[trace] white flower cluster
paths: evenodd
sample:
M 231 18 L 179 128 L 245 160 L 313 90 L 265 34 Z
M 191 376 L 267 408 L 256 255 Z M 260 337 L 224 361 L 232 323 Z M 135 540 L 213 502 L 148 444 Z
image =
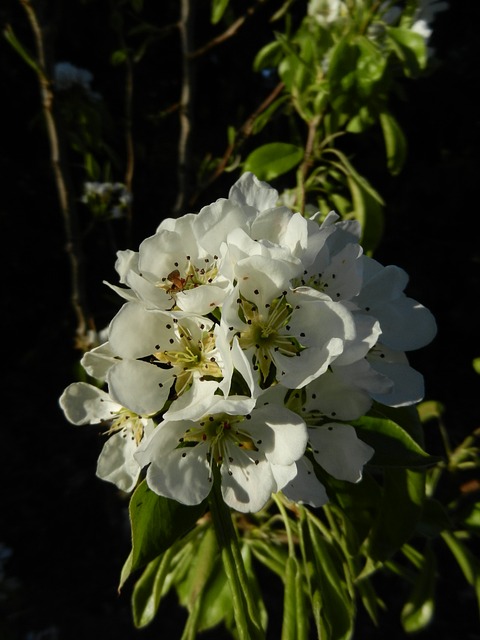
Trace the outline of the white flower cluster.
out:
M 261 510 L 273 493 L 282 490 L 289 499 L 319 507 L 327 501 L 327 493 L 314 472 L 317 464 L 337 479 L 358 482 L 373 450 L 359 439 L 349 422 L 363 416 L 375 401 L 394 407 L 417 403 L 423 396 L 423 377 L 409 365 L 405 352 L 426 345 L 437 332 L 431 312 L 404 293 L 408 275 L 398 267 L 381 265 L 361 252 L 359 223 L 341 220 L 332 211 L 322 223 L 278 205 L 278 192 L 247 172 L 231 188 L 228 199 L 220 199 L 196 213 L 162 221 L 155 234 L 143 241 L 137 251 L 119 251 L 116 267 L 122 286 L 109 285 L 126 301 L 108 327 L 108 341 L 84 355 L 81 363 L 90 376 L 106 382 L 107 391 L 83 382 L 70 384 L 59 400 L 67 418 L 74 424 L 105 423 L 110 435 L 99 458 L 97 474 L 126 491 L 132 490 L 145 467 L 148 486 L 156 493 L 191 506 L 207 498 L 218 466 L 223 498 L 230 507 L 243 512 Z
M 123 183 L 99 182 L 84 182 L 84 192 L 81 201 L 88 206 L 95 215 L 117 219 L 123 217 L 132 202 L 132 195 Z

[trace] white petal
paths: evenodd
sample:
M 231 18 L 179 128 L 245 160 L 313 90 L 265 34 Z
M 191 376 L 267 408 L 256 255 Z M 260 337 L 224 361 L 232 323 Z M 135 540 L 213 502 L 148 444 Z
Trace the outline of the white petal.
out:
M 81 360 L 81 364 L 87 373 L 92 377 L 100 380 L 104 380 L 110 367 L 118 361 L 115 358 L 109 343 L 107 342 L 92 349 L 84 354 Z
M 297 473 L 295 477 L 283 487 L 283 493 L 291 500 L 298 503 L 307 504 L 315 508 L 321 507 L 329 501 L 325 488 L 320 482 L 316 476 L 312 464 L 308 458 L 304 457 L 296 463 L 297 467 Z
M 278 199 L 278 192 L 268 184 L 259 180 L 252 172 L 245 172 L 230 189 L 228 198 L 239 204 L 251 206 L 260 211 L 274 207 L 277 203 Z
M 277 353 L 272 353 L 272 357 L 277 368 L 277 378 L 280 383 L 286 387 L 291 388 L 302 388 L 320 375 L 324 374 L 330 364 L 342 351 L 343 347 L 343 341 L 339 338 L 333 338 L 329 340 L 320 348 L 310 347 L 301 352 L 298 356 L 287 356 Z
M 281 406 L 267 405 L 253 411 L 250 420 L 245 423 L 245 431 L 249 432 L 261 452 L 265 454 L 267 460 L 273 464 L 288 466 L 303 456 L 307 442 L 307 431 L 304 421 L 295 413 Z
M 163 408 L 168 397 L 170 388 L 174 381 L 171 369 L 163 369 L 149 363 L 138 360 L 127 360 L 119 362 L 108 371 L 107 380 L 111 397 L 121 405 L 140 415 L 148 415 L 158 412 Z
M 78 425 L 91 424 L 96 424 L 106 420 L 111 420 L 114 415 L 121 409 L 121 405 L 111 399 L 111 397 L 104 391 L 92 385 L 82 382 L 77 382 L 69 385 L 64 391 L 59 401 L 60 405 L 64 412 L 67 419 L 74 424 Z
M 222 464 L 221 470 L 222 486 L 222 495 L 227 505 L 240 512 L 255 512 L 261 510 L 265 505 L 273 492 L 276 492 L 276 483 L 269 464 L 265 459 L 259 459 L 258 464 L 245 452 L 237 448 L 235 452 L 235 463 L 230 465 Z
M 373 368 L 393 381 L 393 386 L 392 390 L 384 394 L 371 394 L 373 399 L 385 405 L 395 407 L 406 406 L 418 403 L 424 398 L 424 379 L 422 375 L 406 363 L 394 363 L 384 362 L 377 359 L 370 361 Z
M 220 396 L 213 396 L 219 387 L 219 383 L 212 380 L 203 380 L 195 378 L 190 388 L 171 404 L 168 410 L 164 415 L 164 418 L 170 420 L 181 420 L 185 419 L 192 420 L 197 420 L 206 415 L 211 413 L 215 402 L 215 398 L 220 399 Z
M 331 475 L 337 479 L 349 481 L 355 483 L 361 480 L 363 467 L 373 456 L 374 450 L 358 438 L 354 428 L 349 425 L 330 423 L 319 427 L 309 428 L 308 433 L 315 460 Z
M 140 473 L 140 467 L 133 455 L 137 448 L 134 440 L 128 433 L 125 438 L 123 432 L 119 432 L 112 435 L 106 442 L 99 457 L 97 464 L 96 474 L 99 478 L 113 483 L 122 491 L 129 492 L 134 489 Z
M 208 447 L 202 443 L 192 447 L 187 447 L 171 451 L 168 456 L 162 458 L 161 463 L 154 462 L 147 468 L 146 481 L 150 489 L 159 495 L 175 500 L 186 505 L 195 505 L 203 501 L 208 495 L 212 487 L 212 483 L 210 479 L 210 471 L 206 456 Z
M 140 358 L 150 355 L 156 351 L 171 347 L 171 340 L 178 341 L 173 324 L 172 316 L 165 312 L 158 310 L 147 310 L 139 303 L 130 302 L 125 304 L 111 321 L 109 332 L 109 340 L 112 351 L 123 358 Z M 157 343 L 161 347 L 156 347 Z

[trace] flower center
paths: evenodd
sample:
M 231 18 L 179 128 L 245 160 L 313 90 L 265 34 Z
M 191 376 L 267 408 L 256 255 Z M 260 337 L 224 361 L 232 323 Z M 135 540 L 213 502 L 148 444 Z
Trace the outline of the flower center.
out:
M 137 446 L 143 438 L 144 426 L 141 417 L 125 408 L 121 408 L 117 413 L 112 416 L 112 420 L 106 433 L 107 436 L 119 431 L 123 431 L 122 437 L 126 438 L 131 437 L 135 442 Z
M 246 329 L 240 332 L 239 341 L 241 348 L 246 350 L 253 347 L 255 351 L 255 365 L 260 369 L 263 381 L 267 379 L 271 369 L 275 353 L 280 353 L 289 356 L 294 356 L 303 349 L 295 338 L 284 333 L 290 329 L 288 324 L 293 312 L 292 306 L 286 300 L 285 295 L 275 299 L 271 304 L 267 305 L 264 314 L 260 313 L 257 306 L 243 298 L 239 298 L 239 314 L 247 325 Z
M 199 338 L 195 340 L 190 330 L 183 327 L 179 327 L 179 339 L 175 350 L 154 351 L 153 356 L 158 363 L 172 367 L 176 369 L 176 377 L 175 390 L 177 395 L 182 394 L 191 383 L 194 373 L 197 372 L 206 377 L 221 378 L 223 374 L 222 370 L 213 354 L 216 348 L 214 333 L 212 331 L 206 332 Z
M 245 451 L 259 451 L 249 432 L 242 428 L 241 424 L 251 416 L 233 416 L 225 414 L 215 414 L 202 419 L 197 426 L 187 429 L 184 435 L 179 440 L 178 448 L 189 448 L 203 442 L 209 443 L 207 457 L 211 469 L 214 462 L 219 466 L 225 463 L 228 467 L 235 462 L 235 448 L 239 448 Z M 187 450 L 181 455 L 186 456 Z M 212 471 L 209 478 L 213 477 Z
M 217 262 L 218 256 L 213 256 L 213 261 L 209 258 L 203 258 L 204 265 L 199 267 L 192 263 L 190 256 L 186 256 L 186 265 L 182 274 L 179 268 L 179 262 L 174 263 L 175 268 L 165 277 L 155 284 L 156 286 L 164 290 L 175 300 L 177 294 L 196 288 L 201 285 L 206 285 L 210 284 L 216 279 L 218 272 Z

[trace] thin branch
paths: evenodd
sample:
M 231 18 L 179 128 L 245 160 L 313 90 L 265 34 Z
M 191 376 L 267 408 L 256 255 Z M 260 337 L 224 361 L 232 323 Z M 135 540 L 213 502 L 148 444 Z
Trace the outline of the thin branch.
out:
M 302 214 L 304 213 L 305 205 L 305 183 L 307 175 L 313 164 L 314 158 L 314 149 L 316 133 L 322 117 L 318 116 L 308 123 L 308 129 L 307 140 L 305 146 L 304 158 L 297 173 L 298 191 L 299 192 L 298 203 L 299 209 Z
M 181 16 L 179 24 L 182 54 L 182 86 L 180 102 L 180 132 L 178 150 L 178 193 L 176 202 L 173 209 L 173 215 L 177 216 L 181 214 L 188 200 L 191 182 L 190 177 L 191 169 L 192 118 L 194 95 L 194 73 L 191 54 L 195 0 L 181 0 Z
M 219 164 L 209 178 L 205 180 L 190 201 L 190 205 L 193 205 L 202 191 L 203 191 L 215 181 L 222 174 L 235 150 L 239 148 L 253 132 L 253 128 L 256 118 L 272 104 L 276 98 L 280 95 L 284 88 L 285 84 L 281 81 L 247 119 L 237 132 L 234 141 L 228 145 Z
M 134 67 L 130 53 L 127 47 L 122 29 L 120 27 L 119 32 L 120 45 L 126 53 L 126 57 L 125 61 L 126 69 L 124 102 L 125 106 L 125 134 L 126 162 L 124 182 L 129 195 L 133 193 L 133 180 L 135 165 L 135 154 L 133 132 L 133 107 Z M 129 204 L 126 211 L 127 233 L 127 245 L 131 243 L 132 221 L 133 213 L 131 204 Z
M 243 16 L 239 17 L 233 24 L 221 34 L 215 37 L 190 55 L 193 59 L 201 56 L 211 49 L 227 40 L 235 35 L 248 19 L 256 12 L 260 5 L 264 4 L 268 0 L 257 0 L 257 4 L 248 8 Z
M 78 221 L 75 201 L 70 177 L 64 157 L 65 157 L 58 124 L 54 112 L 54 94 L 50 77 L 47 68 L 47 60 L 45 50 L 45 35 L 46 29 L 42 28 L 34 8 L 30 0 L 19 0 L 27 15 L 34 37 L 38 66 L 37 76 L 39 81 L 42 105 L 50 146 L 50 156 L 61 212 L 63 217 L 66 237 L 66 251 L 69 258 L 71 270 L 71 301 L 77 322 L 75 346 L 82 350 L 88 348 L 90 340 L 88 336 L 89 330 L 94 330 L 93 319 L 88 315 L 84 281 L 84 262 L 78 227 Z

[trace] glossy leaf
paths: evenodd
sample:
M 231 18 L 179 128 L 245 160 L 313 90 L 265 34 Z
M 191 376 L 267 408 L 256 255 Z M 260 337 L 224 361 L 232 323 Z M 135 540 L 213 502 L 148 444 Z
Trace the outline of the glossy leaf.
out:
M 250 171 L 256 175 L 261 180 L 270 181 L 289 171 L 299 164 L 303 157 L 303 149 L 294 144 L 279 142 L 274 142 L 263 145 L 252 152 L 245 161 L 243 168 L 245 172 Z
M 440 458 L 429 455 L 402 427 L 391 420 L 369 416 L 365 416 L 357 421 L 352 421 L 361 440 L 373 447 L 375 451 L 374 455 L 369 464 L 384 467 L 394 466 L 407 467 L 423 467 L 430 466 L 438 462 Z

